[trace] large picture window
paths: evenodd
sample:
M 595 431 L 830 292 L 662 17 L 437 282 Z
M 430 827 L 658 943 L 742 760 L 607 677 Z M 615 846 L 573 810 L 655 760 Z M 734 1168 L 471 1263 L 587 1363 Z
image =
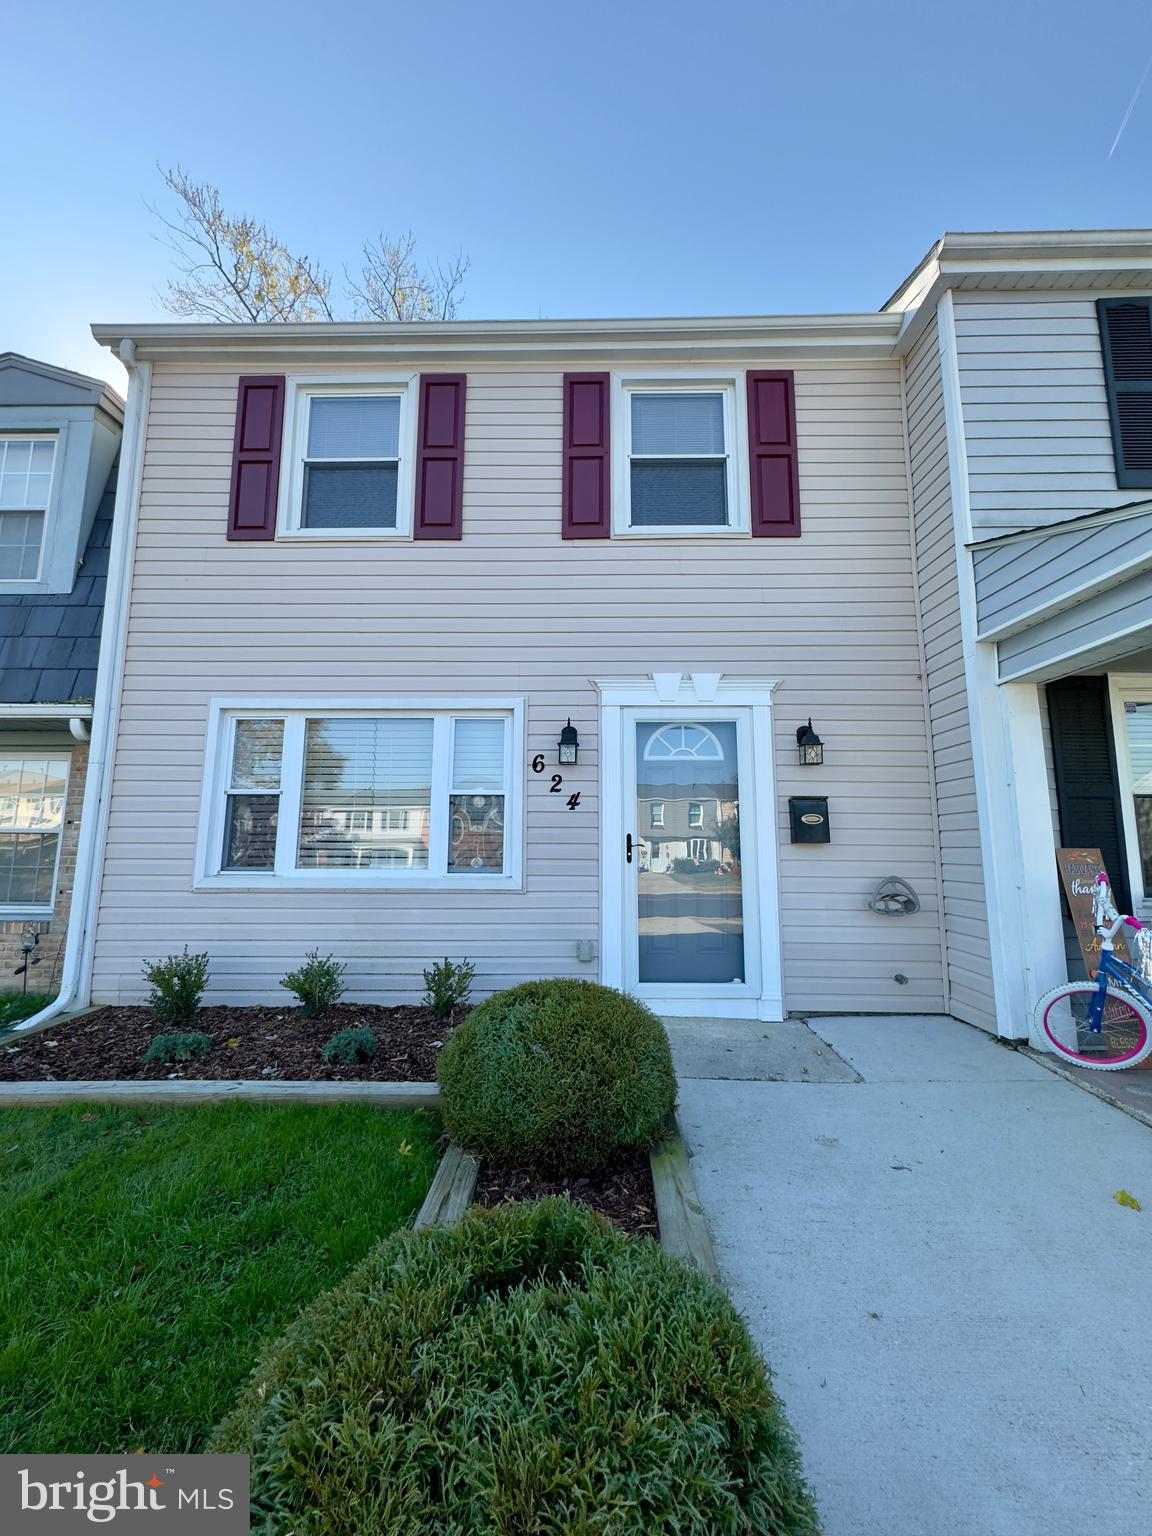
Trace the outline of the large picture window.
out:
M 508 807 L 517 790 L 512 769 L 520 709 L 515 703 L 497 708 L 401 707 L 377 710 L 291 709 L 221 709 L 215 725 L 217 770 L 206 807 L 200 876 L 237 883 L 357 886 L 440 882 L 447 887 L 512 879 L 518 866 Z
M 69 761 L 67 757 L 22 756 L 0 758 L 0 916 L 50 916 L 53 908 L 68 777 Z

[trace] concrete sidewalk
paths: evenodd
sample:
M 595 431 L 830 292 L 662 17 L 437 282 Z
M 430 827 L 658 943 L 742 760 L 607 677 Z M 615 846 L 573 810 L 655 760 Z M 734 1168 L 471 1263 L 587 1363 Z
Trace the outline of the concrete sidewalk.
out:
M 1147 1536 L 1152 1530 L 1152 1320 L 1146 1309 L 1152 1270 L 1152 1134 L 1147 1127 L 965 1025 L 944 1019 L 813 1019 L 814 1040 L 803 1050 L 789 1024 L 783 1054 L 824 1068 L 792 1081 L 745 1080 L 762 1074 L 729 1070 L 725 1080 L 692 1075 L 688 1042 L 681 1040 L 681 1123 L 695 1154 L 694 1168 L 725 1278 L 775 1372 L 829 1536 Z M 1112 1196 L 1124 1188 L 1143 1203 L 1142 1213 L 1121 1207 Z M 762 1058 L 764 1033 L 783 1026 L 759 1026 L 746 1046 Z

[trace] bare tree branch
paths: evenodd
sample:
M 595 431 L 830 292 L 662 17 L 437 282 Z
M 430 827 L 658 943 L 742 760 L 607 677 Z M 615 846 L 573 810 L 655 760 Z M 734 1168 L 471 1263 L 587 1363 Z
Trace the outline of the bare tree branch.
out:
M 177 256 L 180 279 L 169 280 L 164 302 L 174 314 L 217 321 L 281 322 L 333 319 L 330 275 L 306 256 L 294 256 L 264 225 L 249 217 L 234 218 L 225 213 L 218 189 L 210 183 L 196 183 L 179 166 L 161 173 L 165 184 L 179 202 L 175 221 L 156 208 L 150 208 L 169 233 L 162 241 Z
M 422 269 L 416 260 L 414 235 L 409 231 L 397 239 L 381 234 L 363 246 L 364 263 L 357 283 L 345 268 L 349 298 L 357 315 L 388 321 L 422 321 L 454 318 L 463 295 L 462 284 L 469 262 L 460 252 L 446 269 L 437 264 Z
M 162 301 L 173 314 L 219 322 L 279 322 L 335 319 L 330 274 L 306 256 L 296 256 L 262 224 L 250 217 L 232 217 L 224 211 L 219 191 L 213 184 L 196 182 L 180 166 L 160 172 L 177 205 L 174 218 L 148 204 L 166 233 L 157 237 L 177 258 L 178 277 L 169 281 Z M 446 265 L 421 266 L 416 257 L 414 236 L 410 230 L 396 241 L 382 234 L 362 247 L 363 264 L 357 280 L 344 267 L 351 318 L 372 318 L 387 322 L 454 319 L 463 298 L 463 280 L 470 264 L 461 251 Z

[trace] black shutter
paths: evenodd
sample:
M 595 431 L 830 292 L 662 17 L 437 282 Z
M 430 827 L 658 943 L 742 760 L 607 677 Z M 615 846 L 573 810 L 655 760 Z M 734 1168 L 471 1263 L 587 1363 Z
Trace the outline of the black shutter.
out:
M 1152 299 L 1098 299 L 1097 305 L 1118 488 L 1152 489 Z
M 1061 843 L 1064 847 L 1100 848 L 1120 911 L 1131 912 L 1131 907 L 1121 798 L 1117 773 L 1107 678 L 1102 676 L 1067 677 L 1046 686 L 1051 728 Z

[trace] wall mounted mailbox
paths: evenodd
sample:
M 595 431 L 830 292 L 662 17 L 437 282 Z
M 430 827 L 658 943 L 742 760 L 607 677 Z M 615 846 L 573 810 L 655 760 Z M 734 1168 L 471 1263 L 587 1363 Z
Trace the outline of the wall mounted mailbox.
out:
M 792 843 L 830 843 L 830 832 L 827 797 L 794 797 L 789 798 L 791 837 Z

